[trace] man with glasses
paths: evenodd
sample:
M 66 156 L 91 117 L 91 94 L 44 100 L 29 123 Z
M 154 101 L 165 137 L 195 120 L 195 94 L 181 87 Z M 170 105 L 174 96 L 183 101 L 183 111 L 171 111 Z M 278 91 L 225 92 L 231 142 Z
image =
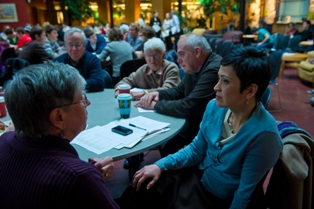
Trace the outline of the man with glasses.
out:
M 84 33 L 81 29 L 77 28 L 72 28 L 67 30 L 64 37 L 66 50 L 68 52 L 54 59 L 55 61 L 67 64 L 77 69 L 80 73 L 86 80 L 86 84 L 85 89 L 90 92 L 103 91 L 104 87 L 104 80 L 100 60 L 94 55 L 89 52 L 85 51 L 86 45 L 86 38 Z
M 186 118 L 186 122 L 180 133 L 167 142 L 167 143 L 160 151 L 162 158 L 177 151 L 190 143 L 198 133 L 200 123 L 207 104 L 211 99 L 215 98 L 215 94 L 214 87 L 218 81 L 218 72 L 220 65 L 221 58 L 218 54 L 213 53 L 207 41 L 204 37 L 194 34 L 189 34 L 178 41 L 178 62 L 186 74 L 178 86 L 163 90 L 158 90 L 144 95 L 136 105 L 138 107 L 149 109 L 154 109 L 156 112 L 176 117 Z

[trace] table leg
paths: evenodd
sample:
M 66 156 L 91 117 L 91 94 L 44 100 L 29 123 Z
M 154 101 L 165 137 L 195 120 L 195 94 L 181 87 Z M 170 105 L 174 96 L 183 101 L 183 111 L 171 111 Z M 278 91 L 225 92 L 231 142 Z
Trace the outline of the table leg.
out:
M 279 77 L 283 78 L 281 77 L 283 77 L 283 72 L 285 65 L 285 60 L 282 60 L 280 66 Z

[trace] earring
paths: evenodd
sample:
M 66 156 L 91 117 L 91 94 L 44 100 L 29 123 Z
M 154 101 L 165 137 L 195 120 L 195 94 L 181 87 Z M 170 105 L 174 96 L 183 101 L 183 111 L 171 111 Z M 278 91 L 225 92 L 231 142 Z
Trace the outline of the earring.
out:
M 247 99 L 246 105 L 249 105 L 249 99 Z
M 60 138 L 63 138 L 64 136 L 64 134 L 63 129 L 60 134 Z

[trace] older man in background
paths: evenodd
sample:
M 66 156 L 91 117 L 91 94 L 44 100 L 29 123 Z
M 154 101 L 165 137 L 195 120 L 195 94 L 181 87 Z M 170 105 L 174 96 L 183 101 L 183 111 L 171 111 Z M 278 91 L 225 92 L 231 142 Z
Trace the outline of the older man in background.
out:
M 63 54 L 53 60 L 55 61 L 67 64 L 77 69 L 80 73 L 86 80 L 86 85 L 85 89 L 88 91 L 103 91 L 104 85 L 104 79 L 101 66 L 100 60 L 94 55 L 89 52 L 85 51 L 86 45 L 86 38 L 84 33 L 81 29 L 77 28 L 72 28 L 67 30 L 64 37 L 66 49 L 67 53 Z
M 159 113 L 176 117 L 186 118 L 186 122 L 180 133 L 167 142 L 167 143 L 160 151 L 162 158 L 177 151 L 192 141 L 198 132 L 200 123 L 207 104 L 211 99 L 215 98 L 215 94 L 214 87 L 218 81 L 218 72 L 220 65 L 221 57 L 213 52 L 205 38 L 194 34 L 189 34 L 178 41 L 178 62 L 186 74 L 178 86 L 168 89 L 155 91 L 147 94 L 140 99 L 136 106 L 154 110 Z

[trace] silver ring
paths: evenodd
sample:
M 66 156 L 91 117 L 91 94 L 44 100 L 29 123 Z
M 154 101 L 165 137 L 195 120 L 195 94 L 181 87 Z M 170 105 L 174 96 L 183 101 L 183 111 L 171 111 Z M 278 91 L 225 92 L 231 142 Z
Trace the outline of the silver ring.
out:
M 105 173 L 105 177 L 106 177 L 110 174 L 107 173 Z

